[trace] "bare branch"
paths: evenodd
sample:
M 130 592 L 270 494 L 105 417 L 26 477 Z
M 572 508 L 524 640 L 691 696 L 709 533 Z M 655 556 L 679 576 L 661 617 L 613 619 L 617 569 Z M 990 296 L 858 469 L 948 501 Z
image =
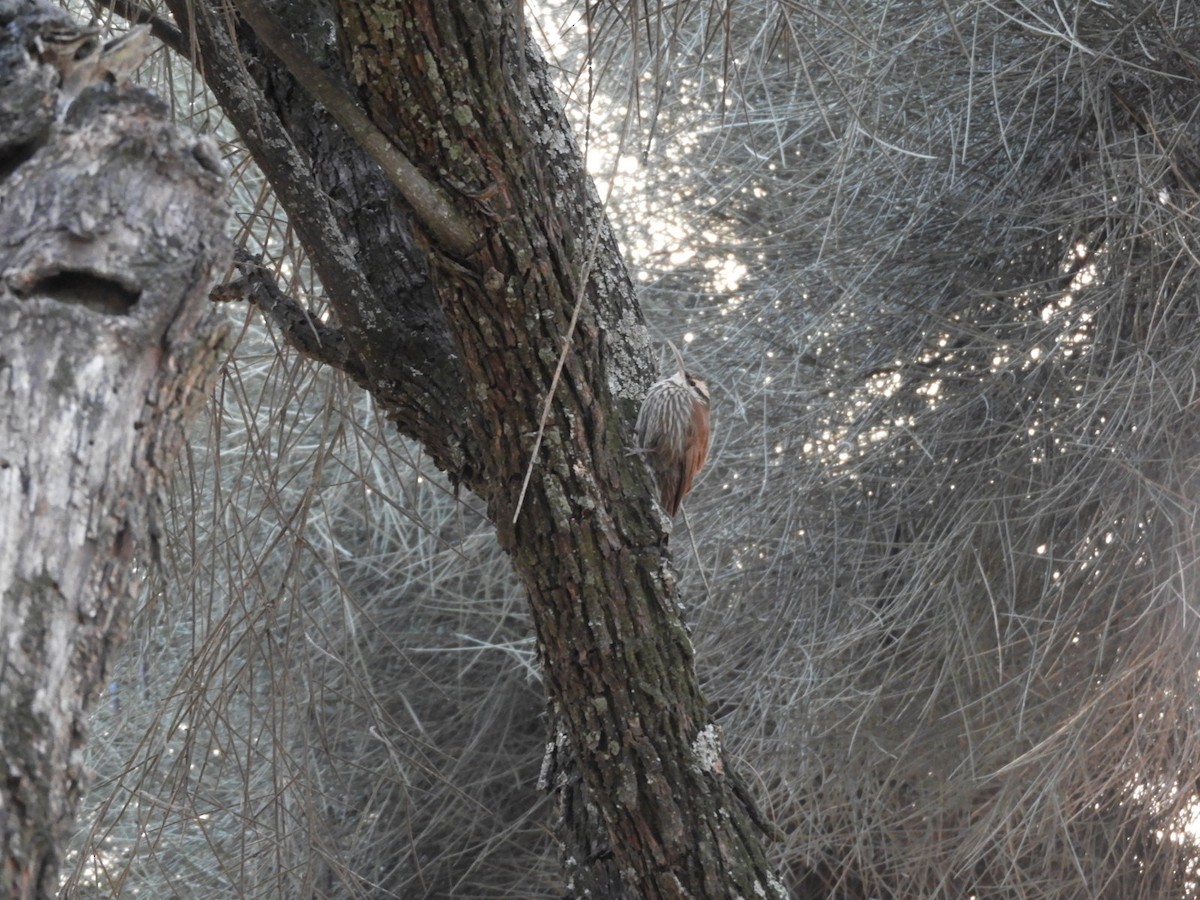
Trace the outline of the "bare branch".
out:
M 419 220 L 446 250 L 459 257 L 468 257 L 476 241 L 474 231 L 439 187 L 426 179 L 404 153 L 385 137 L 362 111 L 352 97 L 321 69 L 283 30 L 268 10 L 257 0 L 235 0 L 238 10 L 260 39 L 287 67 L 306 90 L 331 113 L 338 122 L 381 166 L 391 182 L 402 194 Z
M 214 302 L 230 302 L 243 299 L 258 307 L 279 329 L 289 344 L 307 359 L 326 364 L 344 372 L 364 388 L 369 384 L 365 364 L 355 352 L 343 331 L 317 319 L 299 302 L 281 290 L 271 272 L 262 264 L 261 259 L 239 250 L 234 264 L 242 274 L 239 278 L 215 288 L 209 295 Z
M 180 56 L 188 57 L 188 49 L 184 33 L 169 21 L 148 8 L 131 0 L 97 0 L 97 6 L 109 9 L 132 24 L 150 24 L 151 35 Z

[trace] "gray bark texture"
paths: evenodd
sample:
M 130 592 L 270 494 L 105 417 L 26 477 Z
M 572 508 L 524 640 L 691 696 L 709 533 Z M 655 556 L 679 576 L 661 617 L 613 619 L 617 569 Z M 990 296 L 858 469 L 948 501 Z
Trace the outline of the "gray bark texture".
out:
M 201 399 L 222 338 L 207 302 L 208 289 L 225 264 L 225 180 L 215 147 L 185 134 L 168 122 L 166 106 L 146 92 L 100 83 L 84 90 L 73 103 L 59 91 L 67 75 L 48 47 L 74 25 L 54 8 L 21 1 L 0 4 L 0 375 L 0 898 L 56 897 L 58 850 L 74 814 L 85 778 L 81 760 L 89 703 L 102 685 L 106 662 L 121 633 L 122 612 L 155 555 L 154 514 L 159 489 L 171 471 L 189 409 Z

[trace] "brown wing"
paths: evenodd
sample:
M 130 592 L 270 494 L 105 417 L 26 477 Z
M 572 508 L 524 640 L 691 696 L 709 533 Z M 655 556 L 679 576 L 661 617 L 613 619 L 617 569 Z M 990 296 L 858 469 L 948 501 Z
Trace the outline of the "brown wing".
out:
M 710 415 L 707 406 L 701 403 L 694 403 L 687 429 L 683 458 L 679 467 L 679 479 L 675 509 L 670 512 L 673 517 L 683 499 L 690 491 L 695 477 L 703 467 L 707 458 L 710 439 Z
M 683 487 L 685 474 L 683 464 L 679 457 L 675 456 L 662 467 L 657 474 L 660 492 L 660 501 L 665 511 L 672 518 L 677 514 L 686 491 Z

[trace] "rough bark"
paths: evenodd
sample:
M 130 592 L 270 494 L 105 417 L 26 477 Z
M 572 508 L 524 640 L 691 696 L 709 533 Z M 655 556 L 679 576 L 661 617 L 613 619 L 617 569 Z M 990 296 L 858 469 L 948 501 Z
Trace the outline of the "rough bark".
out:
M 764 855 L 764 827 L 734 775 L 697 684 L 690 641 L 681 618 L 661 517 L 652 503 L 649 478 L 638 458 L 626 455 L 637 401 L 650 375 L 645 331 L 632 286 L 540 56 L 516 7 L 487 0 L 337 4 L 344 56 L 325 59 L 335 77 L 341 63 L 370 119 L 453 207 L 478 240 L 468 251 L 388 185 L 364 196 L 381 173 L 330 124 L 326 111 L 298 97 L 306 88 L 241 24 L 203 4 L 167 0 L 210 84 L 273 184 L 315 265 L 371 392 L 404 432 L 422 441 L 450 476 L 483 496 L 502 542 L 528 587 L 551 703 L 564 727 L 545 775 L 562 793 L 575 893 L 582 896 L 761 897 L 785 894 Z M 311 23 L 327 6 L 282 4 L 279 15 Z M 319 34 L 295 28 L 309 55 L 325 56 Z M 262 27 L 260 3 L 238 2 L 271 41 L 279 29 Z M 381 260 L 385 274 L 401 269 L 400 285 L 372 273 Z
M 88 704 L 103 681 L 106 661 L 120 636 L 123 609 L 153 559 L 156 493 L 170 471 L 188 411 L 199 398 L 221 337 L 206 304 L 207 290 L 224 263 L 226 207 L 223 176 L 215 147 L 185 135 L 167 122 L 167 107 L 145 92 L 97 86 L 85 91 L 57 124 L 57 77 L 16 45 L 28 37 L 9 21 L 1 92 L 32 79 L 38 85 L 24 111 L 7 109 L 0 140 L 7 164 L 0 192 L 0 898 L 56 897 L 58 850 L 74 815 L 84 778 L 81 758 Z
M 460 480 L 467 477 L 476 452 L 467 444 L 465 382 L 421 255 L 412 244 L 394 192 L 378 168 L 305 93 L 288 72 L 263 52 L 244 23 L 189 0 L 168 0 L 167 4 L 178 25 L 183 46 L 196 53 L 195 62 L 287 210 L 291 224 L 323 286 L 340 330 L 336 339 L 350 350 L 344 370 L 368 389 L 404 434 L 421 441 L 438 466 Z M 319 4 L 294 4 L 294 14 L 310 28 L 324 23 Z M 287 333 L 289 316 L 269 314 Z
M 434 232 L 422 233 L 434 259 L 435 284 L 466 365 L 476 443 L 482 451 L 480 492 L 528 590 L 549 690 L 580 766 L 588 800 L 599 813 L 627 891 L 646 897 L 778 896 L 784 892 L 763 856 L 763 831 L 735 780 L 696 682 L 691 644 L 680 616 L 663 534 L 640 462 L 625 455 L 637 387 L 630 356 L 641 350 L 642 332 L 634 292 L 541 58 L 517 8 L 490 2 L 365 3 L 348 0 L 338 4 L 354 71 L 373 119 L 433 181 L 454 187 L 460 210 L 481 237 L 471 259 L 448 259 Z M 533 444 L 563 344 L 569 345 L 536 460 Z M 531 464 L 534 474 L 522 501 L 522 482 Z

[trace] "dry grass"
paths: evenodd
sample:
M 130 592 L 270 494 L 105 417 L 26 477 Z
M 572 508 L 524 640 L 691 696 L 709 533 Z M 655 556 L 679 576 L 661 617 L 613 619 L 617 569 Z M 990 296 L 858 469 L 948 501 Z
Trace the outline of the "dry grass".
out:
M 783 837 L 774 850 L 799 895 L 848 897 L 1168 898 L 1193 894 L 1195 847 L 1181 825 L 1194 814 L 1200 765 L 1196 567 L 1197 360 L 1199 356 L 1200 23 L 1194 3 L 813 3 L 743 0 L 737 4 L 616 5 L 555 11 L 577 37 L 555 46 L 589 146 L 627 161 L 603 173 L 654 323 L 667 338 L 694 331 L 689 358 L 713 383 L 718 432 L 711 467 L 687 503 L 698 553 L 677 533 L 708 695 Z M 171 527 L 173 575 L 148 602 L 99 720 L 94 824 L 81 840 L 78 873 L 92 879 L 102 858 L 101 896 L 557 896 L 547 809 L 533 789 L 542 737 L 540 694 L 522 598 L 470 498 L 455 498 L 349 387 L 290 358 L 251 325 L 228 365 L 209 423 L 184 463 Z M 247 232 L 283 260 L 298 290 L 309 287 L 284 230 L 246 167 Z

